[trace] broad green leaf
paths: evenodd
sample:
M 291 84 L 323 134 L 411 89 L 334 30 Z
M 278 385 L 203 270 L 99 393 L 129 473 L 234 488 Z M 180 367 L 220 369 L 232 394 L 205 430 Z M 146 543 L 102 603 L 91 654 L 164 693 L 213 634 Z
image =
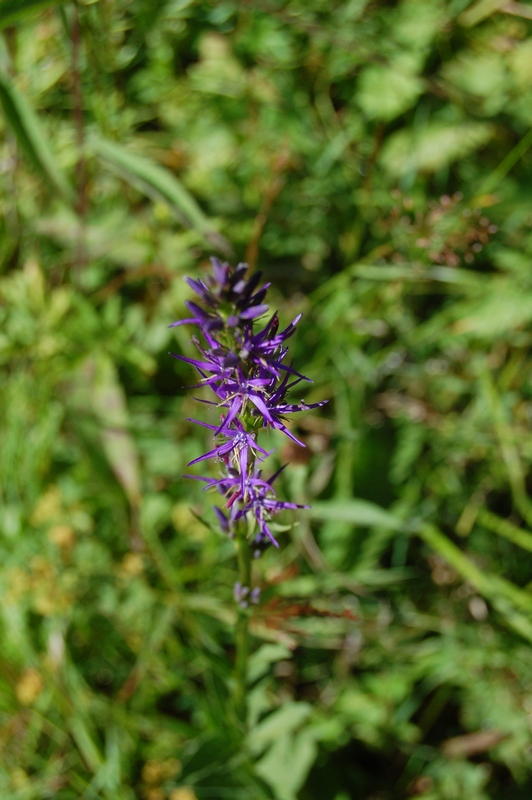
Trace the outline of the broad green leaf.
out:
M 17 22 L 21 20 L 29 14 L 34 13 L 53 6 L 63 4 L 66 0 L 0 0 L 0 29 Z
M 50 187 L 56 190 L 67 202 L 73 202 L 73 190 L 58 163 L 37 115 L 25 96 L 19 91 L 8 77 L 0 72 L 0 100 L 6 120 L 13 130 L 19 144 L 35 168 Z
M 310 516 L 315 519 L 345 522 L 360 526 L 379 526 L 399 530 L 403 529 L 403 522 L 391 513 L 371 502 L 357 499 L 349 500 L 326 501 L 314 503 L 309 512 Z
M 478 97 L 487 97 L 504 90 L 507 84 L 507 77 L 502 60 L 496 54 L 480 56 L 476 53 L 467 53 L 458 57 L 447 65 L 444 71 L 444 77 L 454 86 Z
M 393 64 L 388 67 L 373 65 L 366 68 L 360 78 L 360 87 L 357 95 L 359 104 L 368 118 L 388 121 L 393 119 L 411 107 L 423 90 L 423 83 L 417 75 L 397 69 Z
M 508 62 L 516 81 L 522 89 L 529 89 L 532 79 L 532 39 L 528 38 L 523 42 L 514 46 L 508 55 Z
M 150 158 L 133 153 L 121 145 L 102 139 L 95 139 L 92 144 L 94 152 L 112 169 L 119 173 L 123 179 L 140 188 L 147 196 L 168 202 L 186 224 L 193 227 L 208 241 L 224 253 L 229 254 L 231 249 L 228 243 L 214 228 L 194 198 L 177 178 L 167 169 L 153 162 Z
M 141 496 L 140 467 L 136 448 L 128 429 L 129 419 L 124 391 L 119 381 L 114 365 L 106 355 L 100 353 L 86 359 L 81 367 L 80 374 L 79 399 L 97 419 L 101 444 L 109 464 L 132 507 L 138 508 Z
M 500 337 L 518 329 L 527 327 L 532 319 L 532 298 L 529 292 L 524 290 L 513 278 L 494 278 L 481 297 L 475 301 L 465 301 L 457 305 L 453 311 L 453 315 L 456 321 L 453 328 L 456 333 L 465 334 L 482 337 L 489 341 L 495 341 Z
M 299 728 L 312 712 L 312 707 L 309 703 L 303 702 L 289 702 L 267 716 L 266 719 L 251 731 L 248 738 L 248 743 L 251 749 L 259 752 L 271 743 L 275 741 L 281 736 L 289 734 Z
M 414 172 L 433 172 L 448 167 L 451 163 L 468 155 L 486 143 L 493 135 L 493 127 L 487 123 L 479 122 L 467 122 L 453 125 L 431 123 L 419 130 L 412 128 L 405 128 L 392 135 L 388 140 L 383 150 L 381 162 L 390 175 L 397 177 Z
M 378 732 L 384 723 L 386 715 L 386 709 L 381 700 L 373 694 L 362 691 L 357 688 L 353 688 L 344 692 L 339 698 L 338 703 L 338 707 L 344 717 L 348 719 L 350 723 L 365 730 L 362 738 L 368 741 L 376 742 L 378 739 Z M 356 733 L 363 734 L 360 728 Z
M 304 730 L 293 737 L 287 734 L 280 736 L 257 764 L 255 768 L 258 775 L 264 779 L 274 789 L 279 800 L 296 800 L 296 793 L 301 789 L 317 755 L 317 745 L 312 731 Z
M 407 0 L 398 5 L 397 12 L 397 17 L 392 30 L 394 39 L 406 47 L 415 48 L 419 51 L 426 48 L 438 33 L 445 22 L 445 9 L 439 0 L 429 3 L 424 0 Z
M 272 664 L 291 657 L 290 651 L 282 645 L 278 644 L 266 644 L 261 647 L 250 657 L 248 667 L 248 682 L 252 683 L 268 671 Z

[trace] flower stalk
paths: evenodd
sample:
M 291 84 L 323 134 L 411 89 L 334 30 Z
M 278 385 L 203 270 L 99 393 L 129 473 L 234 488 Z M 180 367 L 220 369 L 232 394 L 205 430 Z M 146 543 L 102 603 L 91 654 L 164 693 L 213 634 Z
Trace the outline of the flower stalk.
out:
M 302 447 L 306 446 L 286 426 L 287 417 L 296 412 L 321 406 L 327 401 L 312 404 L 287 402 L 287 395 L 295 386 L 310 380 L 285 361 L 289 350 L 285 343 L 293 334 L 300 319 L 300 314 L 283 330 L 279 331 L 279 320 L 276 311 L 257 327 L 270 310 L 265 301 L 269 283 L 260 286 L 261 274 L 257 272 L 247 279 L 247 264 L 238 264 L 235 268 L 212 257 L 212 274 L 204 280 L 187 278 L 187 282 L 199 298 L 199 302 L 186 301 L 191 317 L 173 323 L 170 327 L 188 324 L 196 326 L 201 336 L 191 339 L 200 356 L 194 359 L 171 352 L 172 357 L 194 366 L 200 377 L 195 387 L 208 386 L 214 399 L 201 401 L 219 412 L 219 421 L 207 422 L 194 419 L 190 421 L 212 432 L 214 447 L 188 463 L 188 467 L 211 459 L 221 467 L 220 476 L 186 476 L 205 482 L 204 491 L 215 490 L 225 498 L 223 508 L 213 506 L 221 531 L 234 540 L 237 549 L 238 579 L 233 589 L 238 609 L 235 667 L 235 708 L 241 720 L 246 721 L 246 681 L 251 607 L 259 601 L 260 588 L 253 585 L 251 563 L 269 546 L 279 547 L 271 521 L 280 511 L 306 507 L 277 499 L 273 483 L 285 467 L 266 478 L 261 467 L 270 454 L 257 440 L 262 430 L 277 429 Z
M 235 672 L 234 705 L 237 716 L 245 727 L 247 714 L 246 700 L 247 688 L 247 669 L 250 646 L 249 628 L 251 609 L 247 604 L 238 601 L 237 606 L 238 617 L 236 626 L 235 651 Z M 238 569 L 238 582 L 235 587 L 251 587 L 251 552 L 247 539 L 243 534 L 236 538 Z

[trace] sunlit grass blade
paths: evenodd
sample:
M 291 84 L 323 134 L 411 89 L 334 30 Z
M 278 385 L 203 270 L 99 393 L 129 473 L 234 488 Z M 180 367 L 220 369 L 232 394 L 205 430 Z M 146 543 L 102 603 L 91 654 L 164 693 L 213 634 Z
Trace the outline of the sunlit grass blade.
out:
M 532 552 L 532 533 L 517 526 L 508 520 L 502 519 L 486 509 L 481 509 L 478 514 L 478 522 L 485 527 L 516 545 L 528 551 Z
M 419 531 L 419 536 L 437 552 L 467 581 L 482 595 L 491 602 L 508 601 L 521 610 L 532 611 L 532 595 L 500 576 L 484 571 L 474 564 L 452 541 L 433 525 L 423 525 Z
M 103 759 L 81 715 L 77 714 L 72 716 L 69 722 L 69 726 L 72 737 L 83 759 L 92 772 L 96 773 L 103 764 Z
M 8 77 L 0 72 L 0 101 L 6 120 L 12 129 L 21 148 L 37 171 L 50 188 L 58 192 L 68 202 L 73 202 L 73 192 L 66 177 L 58 164 L 55 156 L 37 115 L 25 96 L 19 91 Z
M 329 520 L 349 523 L 360 526 L 369 527 L 377 526 L 390 529 L 399 530 L 403 529 L 403 522 L 391 513 L 377 505 L 368 501 L 359 499 L 315 502 L 310 509 L 311 518 L 319 520 Z
M 164 200 L 169 203 L 184 223 L 194 228 L 213 246 L 229 256 L 231 250 L 230 244 L 214 228 L 194 198 L 177 178 L 165 168 L 155 163 L 147 157 L 136 154 L 116 143 L 101 139 L 97 139 L 92 142 L 93 151 L 112 169 L 119 173 L 123 179 L 141 189 L 147 196 Z
M 65 0 L 0 0 L 0 29 L 13 24 L 27 16 L 28 14 L 37 12 L 50 7 L 63 4 Z
M 369 280 L 381 281 L 402 280 L 410 282 L 431 282 L 475 288 L 481 286 L 481 278 L 470 271 L 461 269 L 442 266 L 420 267 L 416 264 L 400 265 L 374 265 L 358 264 L 348 268 L 347 272 L 354 277 Z

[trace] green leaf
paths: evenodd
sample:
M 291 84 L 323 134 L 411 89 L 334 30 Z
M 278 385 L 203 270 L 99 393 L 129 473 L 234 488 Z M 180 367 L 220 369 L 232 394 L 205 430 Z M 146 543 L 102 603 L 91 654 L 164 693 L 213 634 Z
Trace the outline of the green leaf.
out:
M 78 394 L 79 410 L 88 409 L 96 417 L 99 427 L 99 438 L 107 460 L 118 482 L 122 488 L 132 507 L 138 508 L 141 497 L 140 465 L 137 451 L 129 430 L 129 418 L 125 395 L 113 363 L 105 354 L 100 353 L 87 358 L 81 366 L 78 382 Z
M 455 333 L 477 336 L 491 341 L 495 341 L 511 332 L 522 328 L 527 329 L 532 319 L 532 299 L 528 291 L 517 283 L 514 278 L 498 278 L 492 280 L 484 292 L 478 299 L 465 301 L 457 304 L 453 311 L 453 316 L 456 320 L 453 327 Z
M 299 728 L 312 712 L 312 707 L 309 703 L 303 702 L 289 702 L 266 717 L 266 719 L 250 732 L 248 742 L 251 749 L 259 752 L 283 735 L 289 734 Z
M 266 673 L 272 664 L 291 657 L 290 651 L 284 646 L 280 644 L 266 644 L 261 647 L 250 657 L 248 665 L 248 682 L 251 684 Z
M 227 241 L 216 231 L 194 198 L 177 178 L 167 169 L 155 163 L 147 157 L 133 153 L 119 144 L 102 139 L 95 139 L 92 144 L 93 150 L 109 167 L 117 172 L 124 179 L 144 192 L 148 197 L 169 202 L 180 218 L 188 225 L 194 228 L 211 244 L 227 255 L 231 254 L 231 248 Z
M 417 99 L 423 90 L 423 83 L 419 77 L 406 71 L 401 71 L 393 65 L 387 67 L 373 65 L 366 68 L 360 78 L 360 88 L 358 94 L 358 102 L 368 118 L 389 121 L 406 111 Z
M 497 54 L 487 54 L 481 56 L 477 53 L 470 53 L 466 52 L 447 64 L 443 72 L 446 79 L 454 86 L 475 96 L 483 98 L 503 93 L 508 83 L 503 60 Z
M 294 737 L 287 734 L 280 736 L 256 765 L 256 772 L 261 777 L 274 789 L 279 800 L 296 800 L 296 793 L 301 789 L 317 755 L 317 745 L 312 731 L 304 730 Z
M 399 530 L 403 529 L 403 523 L 399 518 L 377 505 L 365 500 L 354 499 L 352 500 L 342 500 L 314 503 L 309 512 L 312 518 L 321 520 L 345 522 L 360 526 L 379 526 Z
M 487 123 L 477 122 L 469 122 L 460 124 L 448 125 L 433 122 L 420 130 L 412 129 L 403 129 L 392 135 L 388 140 L 382 154 L 382 165 L 393 176 L 398 177 L 413 172 L 433 172 L 448 167 L 451 163 L 468 155 L 487 142 L 493 136 L 493 127 Z
M 24 95 L 19 91 L 8 77 L 0 72 L 0 101 L 7 121 L 13 130 L 19 144 L 35 168 L 49 187 L 57 191 L 68 202 L 73 203 L 73 191 L 60 167 L 52 150 L 37 115 Z
M 102 765 L 103 761 L 102 757 L 95 743 L 92 735 L 89 731 L 85 722 L 81 715 L 77 713 L 70 719 L 69 724 L 71 734 L 85 761 L 93 772 L 97 772 Z
M 0 0 L 0 28 L 3 28 L 20 20 L 30 13 L 39 11 L 57 5 L 63 4 L 65 0 Z

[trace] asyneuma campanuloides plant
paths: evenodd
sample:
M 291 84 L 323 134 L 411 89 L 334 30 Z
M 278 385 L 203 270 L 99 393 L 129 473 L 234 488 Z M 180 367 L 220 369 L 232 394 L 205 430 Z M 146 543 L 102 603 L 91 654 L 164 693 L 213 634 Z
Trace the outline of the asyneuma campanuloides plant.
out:
M 279 430 L 299 445 L 305 446 L 285 425 L 286 415 L 323 405 L 326 401 L 311 404 L 286 402 L 289 390 L 307 378 L 285 362 L 288 351 L 286 342 L 294 332 L 301 314 L 280 332 L 277 312 L 265 317 L 270 307 L 264 303 L 269 283 L 260 286 L 261 274 L 257 273 L 246 279 L 248 264 L 238 264 L 235 268 L 212 257 L 213 273 L 204 280 L 186 278 L 189 285 L 199 297 L 200 303 L 188 301 L 189 318 L 175 322 L 170 327 L 191 323 L 199 328 L 201 339 L 193 337 L 193 342 L 200 354 L 200 358 L 190 358 L 172 353 L 175 358 L 193 365 L 201 376 L 197 386 L 209 386 L 217 399 L 201 401 L 221 409 L 219 425 L 195 420 L 188 420 L 213 431 L 214 448 L 190 462 L 187 467 L 212 458 L 222 466 L 222 477 L 197 477 L 210 489 L 216 489 L 225 499 L 224 509 L 214 507 L 221 529 L 235 540 L 238 549 L 239 579 L 235 586 L 235 597 L 242 612 L 258 600 L 258 589 L 251 585 L 251 560 L 270 544 L 278 547 L 270 522 L 281 510 L 302 508 L 296 504 L 278 500 L 273 485 L 284 466 L 268 478 L 263 477 L 262 462 L 271 454 L 258 443 L 259 432 L 271 428 Z M 247 614 L 241 614 L 237 638 L 237 674 L 245 669 L 247 654 Z M 258 331 L 260 317 L 267 320 Z M 241 686 L 246 677 L 241 675 Z

